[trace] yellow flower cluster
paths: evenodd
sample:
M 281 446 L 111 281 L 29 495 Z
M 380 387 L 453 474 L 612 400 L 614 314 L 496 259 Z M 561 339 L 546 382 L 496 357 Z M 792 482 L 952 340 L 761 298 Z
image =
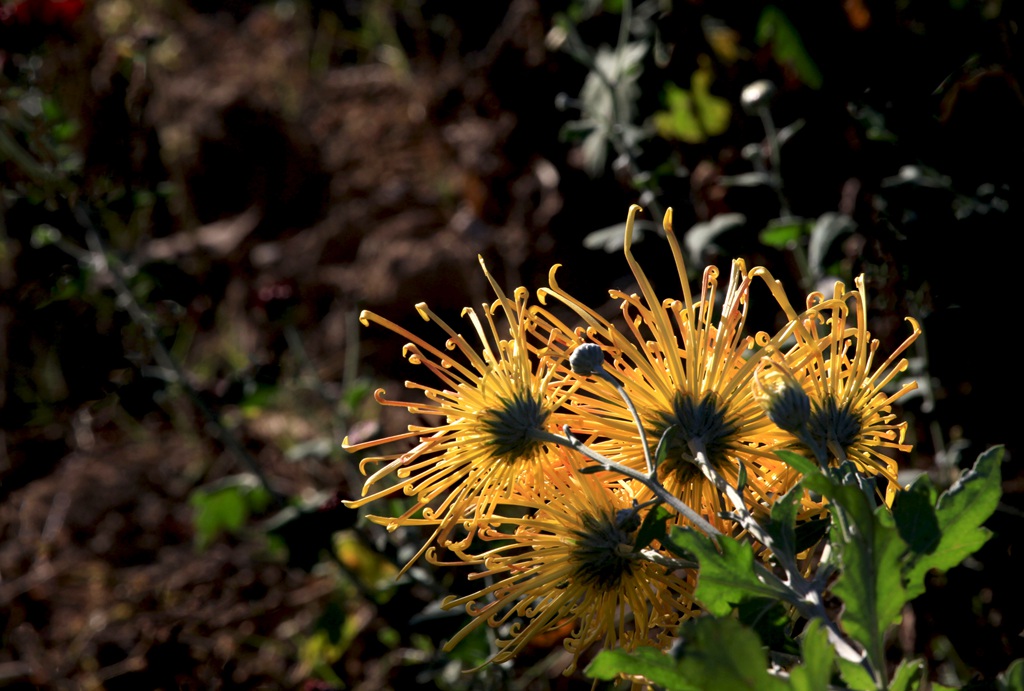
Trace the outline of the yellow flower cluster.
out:
M 699 296 L 692 293 L 669 209 L 663 224 L 679 278 L 679 292 L 661 299 L 631 251 L 636 205 L 632 206 L 626 224 L 624 254 L 639 287 L 637 295 L 610 291 L 621 303 L 622 319 L 612 322 L 559 287 L 554 268 L 535 305 L 524 287 L 507 296 L 484 266 L 497 300 L 464 312 L 477 342 L 473 344 L 421 303 L 418 312 L 446 332 L 444 348 L 437 347 L 378 315 L 364 311 L 360 321 L 377 323 L 409 339 L 403 355 L 433 372 L 436 384 L 406 383 L 423 395 L 423 401 L 391 401 L 376 393 L 379 404 L 401 407 L 434 423 L 410 426 L 407 434 L 343 446 L 352 453 L 411 439 L 412 449 L 363 459 L 360 469 L 383 463 L 366 481 L 362 498 L 345 503 L 354 508 L 402 491 L 414 501 L 400 517 L 370 516 L 386 527 L 427 526 L 430 536 L 410 563 L 424 555 L 435 563 L 475 565 L 471 579 L 486 579 L 486 586 L 468 596 L 446 599 L 445 607 L 463 606 L 474 619 L 448 643 L 449 649 L 485 622 L 502 633 L 495 661 L 508 660 L 538 636 L 561 632 L 574 661 L 593 643 L 633 650 L 638 645 L 668 646 L 681 621 L 695 614 L 693 570 L 675 568 L 657 543 L 638 546 L 636 537 L 646 513 L 659 503 L 648 483 L 597 467 L 559 437 L 566 428 L 596 454 L 655 481 L 722 533 L 736 531 L 721 515 L 730 508 L 697 464 L 698 454 L 735 488 L 753 515 L 763 515 L 800 478 L 775 453 L 793 449 L 828 465 L 850 461 L 863 473 L 884 478 L 888 500 L 897 487 L 892 450 L 905 451 L 905 423 L 897 422 L 891 406 L 915 384 L 888 393 L 889 384 L 908 364 L 900 356 L 920 333 L 913 319 L 911 336 L 879 366 L 874 359 L 878 345 L 867 329 L 867 301 L 862 278 L 851 292 L 838 282 L 831 297 L 813 293 L 799 312 L 790 305 L 780 284 L 764 269 L 735 261 L 723 286 L 715 266 L 704 269 Z M 787 322 L 776 334 L 746 332 L 751 287 L 758 279 L 768 286 Z M 569 356 L 586 343 L 600 347 L 602 377 L 574 373 Z M 441 562 L 440 549 L 447 549 L 456 561 Z M 805 513 L 820 509 L 806 498 Z

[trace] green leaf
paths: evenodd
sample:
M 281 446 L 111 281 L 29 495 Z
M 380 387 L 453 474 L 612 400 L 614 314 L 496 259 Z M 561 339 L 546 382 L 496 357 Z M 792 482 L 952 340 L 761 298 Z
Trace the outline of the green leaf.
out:
M 353 411 L 357 409 L 362 402 L 366 400 L 371 396 L 373 388 L 370 381 L 361 379 L 357 379 L 344 387 L 341 398 L 348 410 Z
M 776 455 L 784 462 L 806 476 L 817 475 L 822 475 L 820 468 L 817 463 L 802 456 L 794 452 L 786 450 L 776 452 Z
M 655 464 L 660 468 L 668 456 L 669 451 L 672 446 L 672 441 L 676 438 L 678 427 L 675 425 L 669 425 L 659 440 L 655 452 Z
M 816 545 L 828 532 L 831 522 L 831 517 L 827 515 L 823 518 L 818 518 L 802 522 L 795 528 L 796 538 L 796 545 L 795 549 L 796 555 Z
M 841 677 L 851 691 L 877 691 L 878 687 L 869 674 L 862 665 L 837 657 L 836 661 L 839 667 Z
M 803 486 L 798 483 L 773 504 L 767 529 L 775 543 L 775 551 L 795 557 L 796 553 L 796 535 L 795 526 L 796 518 L 804 492 Z
M 763 645 L 771 650 L 794 655 L 800 654 L 795 641 L 789 636 L 790 619 L 788 605 L 775 598 L 749 598 L 739 604 L 737 608 L 737 619 L 757 633 Z
M 689 681 L 684 675 L 679 661 L 658 649 L 651 647 L 641 647 L 630 653 L 620 649 L 601 651 L 587 667 L 584 673 L 590 678 L 608 681 L 616 679 L 621 675 L 641 676 L 669 691 L 696 691 L 700 688 Z
M 703 617 L 686 622 L 681 631 L 683 642 L 680 659 L 650 647 L 642 647 L 631 653 L 621 650 L 606 650 L 598 654 L 586 670 L 587 677 L 603 680 L 613 680 L 622 675 L 641 676 L 669 691 L 713 691 L 719 689 L 761 691 L 785 691 L 790 687 L 784 680 L 769 674 L 767 670 L 767 656 L 756 633 L 731 618 Z
M 747 218 L 742 214 L 736 213 L 724 213 L 714 216 L 710 221 L 697 223 L 688 230 L 684 236 L 684 241 L 688 255 L 694 263 L 701 263 L 701 255 L 707 247 L 716 241 L 718 237 L 726 233 L 744 227 Z
M 723 616 L 730 614 L 734 606 L 750 598 L 781 598 L 789 591 L 762 582 L 757 575 L 754 566 L 754 555 L 750 547 L 727 536 L 718 536 L 721 554 L 711 539 L 690 529 L 673 527 L 670 538 L 673 543 L 696 556 L 700 564 L 698 583 L 695 595 L 699 602 L 712 614 Z
M 807 223 L 802 219 L 776 219 L 760 232 L 759 239 L 762 244 L 777 249 L 785 249 L 795 244 L 807 231 Z
M 654 540 L 663 541 L 666 536 L 666 521 L 673 515 L 671 511 L 659 504 L 650 511 L 648 511 L 638 532 L 633 549 L 639 550 L 646 549 Z
M 246 499 L 243 495 L 244 489 L 238 486 L 233 486 L 210 492 L 199 490 L 192 494 L 190 502 L 195 511 L 194 520 L 199 548 L 205 548 L 223 532 L 233 533 L 243 525 L 248 517 L 249 511 Z
M 54 244 L 60 240 L 62 236 L 61 232 L 56 228 L 51 225 L 43 223 L 32 228 L 30 236 L 30 243 L 33 248 L 37 249 Z
M 898 531 L 913 552 L 920 554 L 932 554 L 940 542 L 941 534 L 935 510 L 936 492 L 927 474 L 922 474 L 910 487 L 896 495 L 892 509 Z
M 801 638 L 802 664 L 792 669 L 790 673 L 790 680 L 793 691 L 817 691 L 828 687 L 832 671 L 832 667 L 835 657 L 835 651 L 828 639 L 827 634 L 820 620 L 812 620 L 808 624 Z
M 1018 659 L 1011 663 L 1006 671 L 998 675 L 996 682 L 998 691 L 1024 691 L 1024 659 Z
M 658 134 L 667 139 L 676 139 L 693 144 L 700 143 L 711 137 L 720 135 L 727 131 L 731 121 L 732 107 L 728 100 L 711 94 L 710 87 L 714 74 L 705 55 L 704 62 L 691 76 L 691 90 L 684 89 L 670 82 L 665 85 L 664 98 L 667 110 L 654 112 L 653 120 Z
M 767 656 L 756 633 L 732 618 L 703 617 L 685 622 L 680 634 L 683 640 L 682 657 L 680 666 L 688 682 L 697 688 L 709 690 L 728 689 L 747 689 L 761 691 L 783 691 L 789 686 L 785 681 L 767 673 Z
M 855 640 L 863 645 L 873 669 L 885 670 L 884 632 L 896 619 L 908 599 L 901 575 L 900 562 L 908 548 L 894 525 L 893 517 L 884 506 L 873 512 L 871 500 L 859 487 L 847 485 L 836 485 L 822 475 L 805 477 L 802 483 L 826 496 L 833 504 L 833 524 L 830 543 L 837 552 L 841 568 L 832 590 L 845 604 L 841 627 Z
M 808 264 L 814 277 L 819 278 L 826 274 L 824 262 L 830 248 L 836 239 L 843 235 L 848 235 L 856 230 L 856 225 L 850 217 L 833 212 L 826 212 L 819 217 L 810 232 L 810 237 L 808 245 Z
M 903 659 L 895 671 L 888 687 L 888 691 L 916 691 L 919 687 L 922 674 L 924 670 L 924 661 L 919 659 L 915 660 Z
M 704 142 L 706 137 L 695 110 L 694 101 L 690 92 L 672 83 L 668 83 L 665 87 L 664 99 L 668 110 L 654 112 L 653 119 L 656 130 L 660 136 L 666 139 L 675 139 L 692 144 Z
M 933 551 L 915 556 L 906 572 L 908 595 L 912 598 L 924 593 L 924 578 L 930 569 L 944 571 L 958 564 L 981 547 L 991 537 L 991 532 L 982 525 L 994 512 L 1001 494 L 1001 465 L 1004 453 L 1003 446 L 997 446 L 981 454 L 972 469 L 964 474 L 950 489 L 941 495 L 935 508 L 935 514 L 941 536 Z
M 803 83 L 813 89 L 821 88 L 822 76 L 816 64 L 807 52 L 799 34 L 784 12 L 777 7 L 769 5 L 763 11 L 759 19 L 756 31 L 756 42 L 762 46 L 771 45 L 773 58 L 781 66 L 790 68 Z
M 252 512 L 261 512 L 270 504 L 272 497 L 253 474 L 243 473 L 229 476 L 194 491 L 188 501 L 193 506 L 197 545 L 203 549 L 223 533 L 235 533 L 246 523 Z
M 697 115 L 707 136 L 718 136 L 727 131 L 731 120 L 732 106 L 728 100 L 711 94 L 710 85 L 714 78 L 714 74 L 706 57 L 701 55 L 701 67 L 694 72 L 691 78 L 691 83 L 694 105 Z

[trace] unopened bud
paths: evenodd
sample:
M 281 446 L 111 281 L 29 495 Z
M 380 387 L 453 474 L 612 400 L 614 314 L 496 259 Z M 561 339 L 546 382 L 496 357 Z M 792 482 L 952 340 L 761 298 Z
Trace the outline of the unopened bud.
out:
M 767 80 L 762 79 L 754 82 L 745 87 L 741 93 L 741 104 L 745 112 L 752 115 L 757 113 L 760 108 L 766 107 L 774 95 L 776 90 L 774 84 Z
M 754 397 L 765 411 L 771 421 L 783 430 L 794 433 L 804 429 L 810 420 L 811 412 L 811 403 L 806 393 L 790 374 L 775 370 L 761 370 L 753 377 L 752 392 Z
M 604 362 L 604 355 L 600 347 L 595 344 L 590 343 L 581 345 L 574 350 L 569 359 L 570 367 L 574 373 L 582 375 L 589 375 L 601 370 Z

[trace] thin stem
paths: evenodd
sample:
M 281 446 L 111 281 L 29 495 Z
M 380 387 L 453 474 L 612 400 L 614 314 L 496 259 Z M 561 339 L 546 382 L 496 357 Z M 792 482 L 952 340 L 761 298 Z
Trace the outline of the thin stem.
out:
M 773 184 L 779 200 L 780 211 L 782 218 L 788 218 L 790 214 L 788 203 L 783 190 L 783 181 L 781 175 L 781 160 L 778 134 L 768 105 L 763 105 L 758 108 L 758 114 L 764 127 L 769 151 L 769 159 L 771 164 Z
M 582 454 L 605 468 L 636 480 L 653 492 L 660 499 L 686 518 L 716 541 L 721 532 L 701 516 L 696 511 L 666 490 L 658 481 L 640 472 L 606 458 L 593 450 L 572 436 L 569 426 L 563 428 L 564 436 L 560 436 L 545 430 L 536 430 L 531 434 L 535 439 L 568 447 Z
M 687 560 L 668 557 L 654 549 L 644 549 L 639 552 L 647 560 L 659 565 L 674 569 L 699 569 L 699 563 Z
M 599 377 L 612 385 L 616 390 L 625 403 L 637 427 L 648 474 L 652 480 L 656 480 L 656 475 L 657 469 L 652 459 L 647 441 L 646 434 L 642 421 L 634 404 L 622 385 L 613 376 L 603 369 L 593 371 L 593 375 Z

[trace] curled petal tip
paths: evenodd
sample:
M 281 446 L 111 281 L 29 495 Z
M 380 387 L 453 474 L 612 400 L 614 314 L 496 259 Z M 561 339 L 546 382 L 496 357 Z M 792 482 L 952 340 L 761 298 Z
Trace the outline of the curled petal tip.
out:
M 625 239 L 624 243 L 625 249 L 628 252 L 632 242 L 635 219 L 637 213 L 643 210 L 638 204 L 631 204 L 629 209 L 625 226 Z
M 672 207 L 668 207 L 665 212 L 663 222 L 663 226 L 664 230 L 668 233 L 673 233 L 673 226 L 672 228 L 673 221 L 673 211 Z

